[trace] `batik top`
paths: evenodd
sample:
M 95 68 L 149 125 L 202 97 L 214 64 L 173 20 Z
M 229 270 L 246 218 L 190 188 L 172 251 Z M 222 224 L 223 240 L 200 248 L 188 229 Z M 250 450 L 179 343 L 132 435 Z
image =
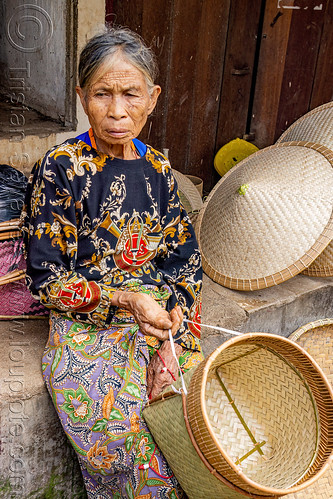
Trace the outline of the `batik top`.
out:
M 21 220 L 27 260 L 27 283 L 30 290 L 45 306 L 64 312 L 74 320 L 91 322 L 105 329 L 119 319 L 116 308 L 110 303 L 115 290 L 127 290 L 153 293 L 153 289 L 158 289 L 158 296 L 167 299 L 167 310 L 171 310 L 176 304 L 181 306 L 185 317 L 196 322 L 200 321 L 200 296 L 202 280 L 201 259 L 192 225 L 179 199 L 176 183 L 167 158 L 149 146 L 136 142 L 137 150 L 144 155 L 136 160 L 124 160 L 110 157 L 94 148 L 84 134 L 51 149 L 34 167 L 30 176 Z M 184 322 L 174 339 L 185 348 L 196 350 L 200 348 L 199 343 L 200 327 Z M 134 317 L 123 314 L 121 321 L 131 321 Z

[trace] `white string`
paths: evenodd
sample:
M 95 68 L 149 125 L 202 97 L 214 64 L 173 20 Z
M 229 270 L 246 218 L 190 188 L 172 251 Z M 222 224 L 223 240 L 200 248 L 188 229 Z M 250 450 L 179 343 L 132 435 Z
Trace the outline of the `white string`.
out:
M 185 383 L 182 372 L 180 367 L 179 360 L 177 356 L 175 351 L 174 342 L 171 330 L 170 328 L 168 332 L 169 334 L 169 339 L 171 346 L 172 353 L 177 362 L 177 363 L 179 367 L 179 371 L 181 379 L 183 391 L 185 395 L 187 395 L 187 391 Z M 177 393 L 181 393 L 178 391 L 177 391 L 171 384 L 172 389 Z
M 180 378 L 181 376 L 182 387 L 185 395 L 187 395 L 187 391 L 185 383 L 182 372 L 180 366 L 178 358 L 175 351 L 173 336 L 172 335 L 171 330 L 170 328 L 168 332 L 169 334 L 169 339 L 171 346 L 172 353 L 177 362 L 177 363 L 179 367 Z M 213 329 L 222 331 L 223 332 L 233 335 L 243 335 L 243 333 L 232 330 L 227 329 L 217 326 L 208 325 L 204 324 L 200 324 L 196 322 L 184 318 L 183 321 L 189 323 L 195 324 L 196 325 Z M 182 391 L 176 389 L 172 384 L 171 386 L 172 390 L 176 393 L 180 394 L 181 392 Z
M 217 326 L 208 325 L 200 323 L 194 322 L 190 320 L 184 318 L 183 321 L 185 322 L 194 324 L 200 326 L 218 330 L 225 332 L 232 335 L 243 335 L 243 333 L 232 330 L 227 329 Z

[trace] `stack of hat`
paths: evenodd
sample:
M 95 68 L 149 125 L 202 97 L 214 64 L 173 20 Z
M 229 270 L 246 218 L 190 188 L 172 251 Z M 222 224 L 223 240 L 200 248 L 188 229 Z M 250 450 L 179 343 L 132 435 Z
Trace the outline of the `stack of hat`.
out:
M 197 234 L 205 273 L 217 282 L 232 289 L 249 290 L 260 289 L 280 283 L 302 272 L 315 275 L 324 268 L 326 273 L 319 275 L 333 275 L 333 257 L 333 212 L 333 102 L 315 109 L 299 120 L 286 131 L 276 144 L 256 152 L 237 164 L 224 175 L 211 192 L 201 210 L 197 223 Z M 325 263 L 320 261 L 324 257 Z
M 286 130 L 278 140 L 277 143 L 292 141 L 307 141 L 314 142 L 323 146 L 333 151 L 333 102 L 330 102 L 314 109 L 302 117 Z M 302 272 L 307 275 L 324 277 L 325 276 L 333 276 L 333 242 L 331 242 L 311 265 Z

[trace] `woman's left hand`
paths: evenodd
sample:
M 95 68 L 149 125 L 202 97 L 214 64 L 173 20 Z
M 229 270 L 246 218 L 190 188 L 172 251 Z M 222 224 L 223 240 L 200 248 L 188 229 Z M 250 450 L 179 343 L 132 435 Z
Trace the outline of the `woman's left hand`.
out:
M 169 340 L 165 340 L 158 351 L 160 355 L 156 352 L 149 363 L 147 373 L 147 391 L 149 398 L 155 398 L 168 386 L 172 384 L 179 376 L 179 368 L 178 363 L 173 355 L 171 348 L 171 344 Z M 182 348 L 179 344 L 174 344 L 177 357 L 178 359 L 182 352 Z

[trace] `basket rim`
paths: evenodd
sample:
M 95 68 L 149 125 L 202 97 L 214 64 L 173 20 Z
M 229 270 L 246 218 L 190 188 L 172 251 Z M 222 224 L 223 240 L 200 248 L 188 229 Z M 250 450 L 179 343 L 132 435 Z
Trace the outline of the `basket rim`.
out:
M 248 291 L 259 290 L 279 284 L 297 275 L 310 266 L 314 261 L 330 243 L 333 239 L 333 205 L 331 216 L 319 237 L 310 248 L 308 248 L 303 256 L 287 267 L 269 275 L 255 278 L 237 278 L 224 275 L 209 262 L 202 247 L 201 238 L 202 221 L 208 204 L 219 188 L 224 181 L 247 162 L 249 158 L 246 158 L 237 164 L 223 176 L 212 190 L 205 201 L 201 209 L 196 222 L 196 231 L 199 248 L 202 258 L 203 270 L 212 280 L 228 288 L 243 291 Z M 299 146 L 315 150 L 324 156 L 333 168 L 333 151 L 324 146 L 313 142 L 305 141 L 291 141 L 271 145 L 252 154 L 250 157 L 254 158 L 270 150 L 275 150 L 282 147 Z
M 290 334 L 289 339 L 295 342 L 305 333 L 317 327 L 329 325 L 333 325 L 333 318 L 326 318 L 324 319 L 320 319 L 313 321 L 310 322 L 301 326 L 295 330 L 295 331 Z
M 236 474 L 248 485 L 267 494 L 280 496 L 297 492 L 311 485 L 319 479 L 327 470 L 333 461 L 333 452 L 318 472 L 312 477 L 300 484 L 291 487 L 287 489 L 280 489 L 264 486 L 248 478 L 230 458 L 217 439 L 213 430 L 206 411 L 205 394 L 207 378 L 210 368 L 210 366 L 222 351 L 239 343 L 243 343 L 250 339 L 261 338 L 274 339 L 275 342 L 280 341 L 294 347 L 297 350 L 304 354 L 319 373 L 330 395 L 333 403 L 333 391 L 332 387 L 323 371 L 310 355 L 299 345 L 295 342 L 287 338 L 277 335 L 269 333 L 261 333 L 244 333 L 244 335 L 236 337 L 226 341 L 219 347 L 206 359 L 202 375 L 199 399 L 203 418 L 209 433 L 217 448 L 227 463 Z M 189 389 L 191 389 L 191 382 Z

